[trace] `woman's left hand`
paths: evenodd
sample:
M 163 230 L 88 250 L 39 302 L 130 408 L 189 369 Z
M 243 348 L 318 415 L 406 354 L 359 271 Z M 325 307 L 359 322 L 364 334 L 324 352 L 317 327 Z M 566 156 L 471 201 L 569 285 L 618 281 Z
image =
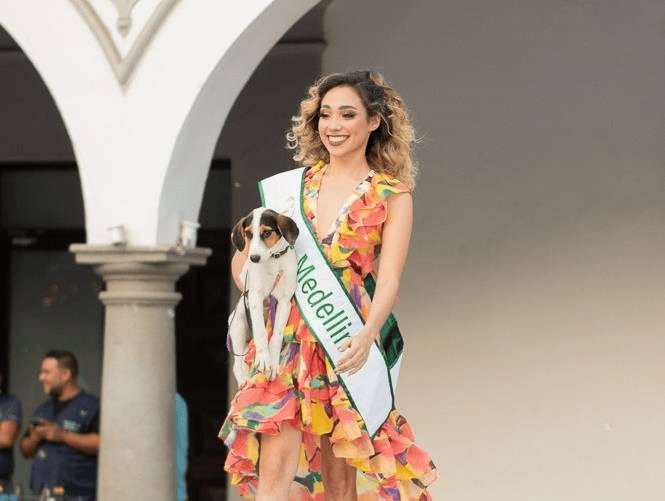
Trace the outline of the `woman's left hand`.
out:
M 352 375 L 362 368 L 368 359 L 371 346 L 374 341 L 376 334 L 363 329 L 358 334 L 347 339 L 339 348 L 339 350 L 347 353 L 339 360 L 334 372 L 338 374 L 345 373 Z

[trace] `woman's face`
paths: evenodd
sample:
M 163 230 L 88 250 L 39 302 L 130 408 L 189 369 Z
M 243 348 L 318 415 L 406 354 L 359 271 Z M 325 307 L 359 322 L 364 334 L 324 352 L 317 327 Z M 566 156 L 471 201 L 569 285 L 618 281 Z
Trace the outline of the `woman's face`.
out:
M 353 158 L 358 155 L 364 155 L 370 133 L 379 126 L 380 120 L 378 116 L 368 117 L 367 111 L 359 95 L 352 87 L 344 85 L 332 88 L 323 96 L 319 112 L 318 130 L 322 143 L 332 158 Z

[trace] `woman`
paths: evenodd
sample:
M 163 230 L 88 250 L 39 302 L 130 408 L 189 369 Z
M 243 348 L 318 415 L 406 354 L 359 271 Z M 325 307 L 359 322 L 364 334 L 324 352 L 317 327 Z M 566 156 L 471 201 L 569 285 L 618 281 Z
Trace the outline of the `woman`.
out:
M 368 360 L 381 360 L 392 371 L 387 351 L 401 347 L 401 337 L 384 337 L 407 254 L 412 224 L 412 197 L 415 169 L 410 153 L 415 136 L 401 98 L 377 72 L 357 71 L 322 78 L 310 88 L 287 137 L 295 159 L 306 166 L 302 183 L 302 212 L 315 246 L 327 260 L 326 272 L 336 275 L 348 294 L 338 293 L 352 303 L 361 320 L 359 330 L 336 337 L 338 352 L 325 347 L 322 332 L 310 327 L 315 319 L 333 311 L 320 306 L 308 321 L 303 302 L 293 305 L 285 331 L 278 375 L 273 381 L 252 367 L 248 382 L 238 391 L 219 436 L 230 449 L 225 467 L 244 496 L 258 500 L 317 499 L 349 501 L 353 499 L 430 500 L 427 486 L 436 479 L 436 471 L 428 455 L 413 444 L 413 435 L 405 418 L 392 408 L 390 394 L 370 405 L 388 405 L 385 416 L 374 429 L 359 397 L 351 388 L 371 380 Z M 237 252 L 231 266 L 238 285 L 238 274 L 247 256 Z M 305 283 L 305 255 L 299 254 L 299 287 Z M 251 366 L 254 354 L 252 345 L 244 360 Z M 297 245 L 309 232 L 301 230 Z M 376 357 L 380 345 L 383 357 Z M 308 281 L 311 289 L 318 283 Z

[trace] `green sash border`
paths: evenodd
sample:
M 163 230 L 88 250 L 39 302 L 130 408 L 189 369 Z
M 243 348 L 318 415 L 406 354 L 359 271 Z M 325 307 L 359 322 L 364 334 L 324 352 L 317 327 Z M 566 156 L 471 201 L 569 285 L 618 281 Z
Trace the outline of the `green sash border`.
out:
M 399 331 L 395 317 L 391 313 L 380 330 L 381 342 L 375 341 L 378 350 L 384 360 L 391 394 L 391 410 L 395 410 L 395 402 L 394 387 L 390 370 L 398 362 L 403 346 L 403 339 Z M 305 176 L 308 168 L 304 168 L 302 173 L 299 192 L 298 204 L 302 220 L 316 246 L 336 278 L 350 303 L 356 311 L 361 322 L 365 323 L 357 307 L 351 297 L 345 285 L 341 280 L 338 274 L 328 261 L 321 244 L 318 240 L 309 220 L 304 212 L 304 206 L 303 201 Z M 365 280 L 365 287 L 371 299 L 374 294 L 376 284 L 372 276 L 368 275 Z M 351 393 L 345 383 L 342 375 L 338 375 L 338 379 L 356 412 L 359 412 Z M 296 298 L 296 303 L 301 316 L 311 333 L 318 339 L 318 335 L 311 327 Z M 265 196 L 262 183 L 258 182 L 258 187 L 262 205 L 265 205 Z M 319 342 L 329 362 L 334 368 L 335 364 L 323 343 Z M 363 429 L 369 434 L 363 417 L 362 422 Z M 381 428 L 380 426 L 370 437 L 373 439 Z

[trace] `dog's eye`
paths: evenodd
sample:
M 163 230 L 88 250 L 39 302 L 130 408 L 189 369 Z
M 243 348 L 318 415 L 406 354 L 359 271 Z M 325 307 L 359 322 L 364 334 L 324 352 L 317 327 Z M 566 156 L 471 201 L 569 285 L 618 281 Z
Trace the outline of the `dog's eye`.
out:
M 264 239 L 268 238 L 272 234 L 274 230 L 270 229 L 267 229 L 261 233 L 261 238 Z
M 246 231 L 245 234 L 246 238 L 250 240 L 253 238 L 253 233 L 250 231 Z

